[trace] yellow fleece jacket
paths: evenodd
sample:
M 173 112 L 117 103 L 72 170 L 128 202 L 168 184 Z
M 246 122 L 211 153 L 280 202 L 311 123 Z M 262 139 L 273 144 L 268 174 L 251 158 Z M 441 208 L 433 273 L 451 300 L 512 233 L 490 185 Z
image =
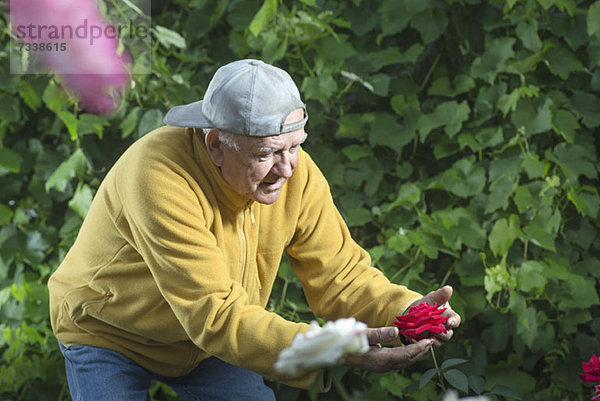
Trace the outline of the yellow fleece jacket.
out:
M 279 352 L 290 344 L 295 335 L 308 329 L 307 324 L 291 322 L 265 310 L 283 252 L 287 252 L 291 265 L 301 281 L 309 304 L 316 315 L 328 320 L 351 316 L 374 327 L 391 325 L 392 319 L 420 295 L 402 286 L 391 284 L 380 271 L 372 267 L 368 253 L 355 243 L 334 204 L 325 178 L 307 154 L 300 150 L 298 166 L 283 188 L 279 199 L 272 205 L 257 204 L 234 192 L 208 157 L 201 131 L 165 126 L 146 135 L 131 146 L 112 167 L 100 186 L 74 244 L 49 280 L 51 323 L 58 340 L 67 346 L 78 344 L 105 347 L 122 353 L 147 369 L 165 376 L 184 376 L 206 358 L 215 356 L 229 363 L 252 370 L 270 379 L 301 387 L 308 387 L 317 375 L 310 371 L 291 378 L 278 375 L 273 368 Z

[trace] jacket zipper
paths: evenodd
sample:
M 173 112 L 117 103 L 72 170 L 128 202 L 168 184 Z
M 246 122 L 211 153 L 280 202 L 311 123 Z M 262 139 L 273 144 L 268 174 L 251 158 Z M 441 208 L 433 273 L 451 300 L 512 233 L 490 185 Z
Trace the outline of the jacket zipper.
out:
M 241 277 L 240 282 L 242 282 L 245 272 L 247 252 L 247 244 L 245 235 L 244 231 L 244 227 L 245 217 L 244 219 L 245 211 L 245 207 L 241 214 L 241 224 L 240 233 L 242 248 L 242 273 Z M 252 200 L 249 200 L 246 206 L 248 209 L 250 221 L 253 226 L 256 223 L 252 209 Z M 261 290 L 262 286 L 259 274 L 258 275 L 258 268 L 255 272 L 255 276 L 259 290 Z
M 246 256 L 247 252 L 246 247 L 247 247 L 246 243 L 246 239 L 244 231 L 244 220 L 245 208 L 240 214 L 240 229 L 241 251 L 241 260 L 242 266 L 241 271 L 240 282 L 242 285 L 245 272 L 246 264 Z

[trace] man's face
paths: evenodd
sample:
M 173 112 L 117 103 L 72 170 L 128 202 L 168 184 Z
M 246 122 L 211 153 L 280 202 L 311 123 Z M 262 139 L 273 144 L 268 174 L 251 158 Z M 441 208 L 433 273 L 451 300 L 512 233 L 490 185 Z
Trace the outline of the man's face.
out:
M 237 193 L 245 195 L 260 203 L 267 204 L 273 204 L 279 197 L 283 186 L 287 179 L 291 177 L 294 169 L 298 162 L 298 154 L 300 146 L 306 138 L 304 128 L 296 131 L 274 136 L 260 137 L 238 136 L 239 151 L 221 143 L 222 156 L 219 168 L 224 178 Z M 304 116 L 303 109 L 297 109 L 287 117 L 285 123 L 290 123 L 302 120 Z

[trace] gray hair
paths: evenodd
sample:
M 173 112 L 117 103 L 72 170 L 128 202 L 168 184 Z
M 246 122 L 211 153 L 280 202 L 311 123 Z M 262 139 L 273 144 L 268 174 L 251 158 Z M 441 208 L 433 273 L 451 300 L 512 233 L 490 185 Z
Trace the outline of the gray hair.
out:
M 240 150 L 240 147 L 238 143 L 238 135 L 233 133 L 220 130 L 218 130 L 218 137 L 220 142 L 229 147 L 235 150 Z M 210 132 L 211 128 L 202 129 L 205 136 Z

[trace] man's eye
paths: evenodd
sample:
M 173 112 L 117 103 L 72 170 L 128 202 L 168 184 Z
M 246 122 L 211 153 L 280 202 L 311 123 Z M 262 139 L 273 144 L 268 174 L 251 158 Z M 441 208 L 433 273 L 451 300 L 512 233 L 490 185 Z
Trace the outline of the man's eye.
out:
M 261 154 L 255 154 L 254 156 L 257 160 L 262 161 L 268 161 L 273 155 L 273 153 L 265 153 Z

